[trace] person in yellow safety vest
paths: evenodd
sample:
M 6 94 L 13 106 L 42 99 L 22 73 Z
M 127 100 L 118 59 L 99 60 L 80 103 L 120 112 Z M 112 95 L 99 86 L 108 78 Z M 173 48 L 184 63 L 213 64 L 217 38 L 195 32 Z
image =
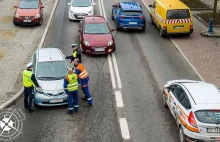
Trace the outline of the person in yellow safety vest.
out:
M 68 68 L 68 74 L 64 79 L 64 89 L 67 95 L 69 110 L 66 112 L 71 115 L 73 114 L 73 108 L 75 112 L 78 112 L 78 106 L 79 108 L 78 99 L 78 82 L 77 75 L 74 73 L 73 72 L 72 68 Z
M 34 96 L 34 86 L 38 87 L 39 90 L 40 88 L 40 87 L 33 72 L 32 73 L 33 65 L 34 64 L 30 63 L 26 65 L 27 69 L 23 71 L 23 78 L 24 94 L 24 105 L 25 109 L 28 109 L 29 113 L 33 112 L 35 110 L 32 107 L 32 103 Z
M 66 56 L 66 59 L 70 59 L 71 60 L 70 63 L 72 63 L 73 62 L 76 57 L 77 59 L 77 53 L 78 55 L 77 50 L 77 44 L 72 44 L 72 48 L 73 50 L 72 55 L 68 56 Z

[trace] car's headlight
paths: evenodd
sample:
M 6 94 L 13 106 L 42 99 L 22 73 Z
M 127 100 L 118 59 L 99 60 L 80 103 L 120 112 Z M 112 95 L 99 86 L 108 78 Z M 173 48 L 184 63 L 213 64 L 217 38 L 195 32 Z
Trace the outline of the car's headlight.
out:
M 75 13 L 71 10 L 69 10 L 70 13 Z
M 15 16 L 16 18 L 20 18 L 20 17 L 16 12 Z
M 39 15 L 41 14 L 37 14 L 35 17 L 35 19 L 42 17 Z
M 85 42 L 83 42 L 85 46 L 90 46 L 89 42 L 85 40 L 83 41 Z
M 113 42 L 112 40 L 108 42 L 108 46 L 110 46 L 114 43 Z
M 36 88 L 36 92 L 43 94 L 44 94 L 43 90 L 40 88 Z

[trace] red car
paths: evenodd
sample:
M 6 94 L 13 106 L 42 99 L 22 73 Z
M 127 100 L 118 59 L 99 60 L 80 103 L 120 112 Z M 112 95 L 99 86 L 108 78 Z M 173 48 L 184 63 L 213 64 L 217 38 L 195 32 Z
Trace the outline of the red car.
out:
M 81 21 L 79 25 L 80 39 L 80 45 L 82 52 L 90 54 L 108 54 L 114 52 L 116 49 L 114 38 L 113 39 L 112 33 L 114 30 L 115 29 L 110 29 L 108 24 L 104 17 L 100 16 L 96 16 L 92 15 L 94 16 L 87 16 L 83 19 Z
M 16 9 L 13 20 L 14 25 L 42 25 L 43 23 L 43 9 L 44 7 L 41 0 L 20 0 L 19 4 L 16 6 L 14 6 Z

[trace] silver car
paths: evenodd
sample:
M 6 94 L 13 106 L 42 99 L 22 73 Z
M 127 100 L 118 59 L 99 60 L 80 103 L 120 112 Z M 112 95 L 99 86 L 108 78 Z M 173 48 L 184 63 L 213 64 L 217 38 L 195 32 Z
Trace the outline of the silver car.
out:
M 63 83 L 64 79 L 67 74 L 67 70 L 68 66 L 65 60 L 65 56 L 61 51 L 60 49 L 56 48 L 42 48 L 44 49 L 39 49 L 35 52 L 33 57 L 32 60 L 33 66 L 34 64 L 33 71 L 34 73 L 38 82 L 42 89 L 35 89 L 34 100 L 35 105 L 46 106 L 52 106 L 63 105 L 67 104 L 67 96 L 63 88 Z

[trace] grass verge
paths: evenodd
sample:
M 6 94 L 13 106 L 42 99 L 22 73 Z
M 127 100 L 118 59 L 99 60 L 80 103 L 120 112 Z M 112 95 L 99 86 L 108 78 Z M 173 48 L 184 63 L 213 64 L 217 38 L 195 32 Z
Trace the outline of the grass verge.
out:
M 206 8 L 210 8 L 204 4 L 204 3 L 199 0 L 179 0 L 181 1 L 185 4 L 190 8 L 202 8 L 200 9 Z
M 198 16 L 202 19 L 208 24 L 209 22 L 209 18 L 212 18 L 213 16 L 213 14 L 212 13 L 202 12 L 199 14 L 195 14 Z M 213 18 L 213 25 L 220 25 L 220 13 L 217 13 L 216 18 Z

